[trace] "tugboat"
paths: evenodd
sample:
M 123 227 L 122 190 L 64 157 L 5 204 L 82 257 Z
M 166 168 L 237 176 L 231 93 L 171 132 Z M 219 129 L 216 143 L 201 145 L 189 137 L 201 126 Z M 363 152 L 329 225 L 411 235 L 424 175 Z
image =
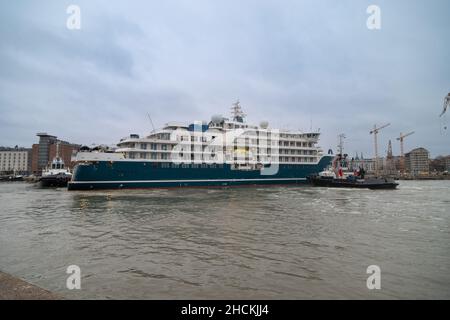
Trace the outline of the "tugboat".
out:
M 365 170 L 361 167 L 355 172 L 350 172 L 345 164 L 347 163 L 347 155 L 338 154 L 333 160 L 331 169 L 328 169 L 317 174 L 308 176 L 307 179 L 311 184 L 315 186 L 339 188 L 355 188 L 378 189 L 394 189 L 399 185 L 393 180 L 375 177 L 373 178 L 365 179 Z
M 42 172 L 42 175 L 39 180 L 39 185 L 42 187 L 67 187 L 68 182 L 72 179 L 72 173 L 66 168 L 63 159 L 59 155 L 59 143 L 57 146 L 57 153 L 55 157 L 52 161 L 51 165 Z

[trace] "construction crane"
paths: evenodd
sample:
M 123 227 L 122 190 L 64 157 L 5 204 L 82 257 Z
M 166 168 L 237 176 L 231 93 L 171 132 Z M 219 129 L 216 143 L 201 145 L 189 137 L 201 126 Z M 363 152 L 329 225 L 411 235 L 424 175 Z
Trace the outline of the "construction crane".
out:
M 387 124 L 386 124 L 377 128 L 376 123 L 374 126 L 373 130 L 369 131 L 371 132 L 369 133 L 374 135 L 374 140 L 375 158 L 375 173 L 377 177 L 379 173 L 378 166 L 378 153 L 377 138 L 377 134 L 380 132 L 378 131 L 390 125 L 390 123 L 389 123 Z
M 400 133 L 400 136 L 396 139 L 401 142 L 400 143 L 401 159 L 400 157 L 401 165 L 401 170 L 403 174 L 405 166 L 404 155 L 404 138 L 409 136 L 415 133 L 414 132 L 414 131 L 408 133 L 403 135 L 404 134 Z
M 441 130 L 441 134 L 443 133 L 442 130 L 442 129 L 447 130 L 447 121 L 444 115 L 446 115 L 445 114 L 447 110 L 450 106 L 450 93 L 448 93 L 448 95 L 444 98 L 443 109 L 440 115 L 438 116 L 442 119 Z
M 450 105 L 450 93 L 448 93 L 448 95 L 444 98 L 443 111 L 441 113 L 439 117 L 443 117 L 441 116 L 444 115 L 447 110 L 447 109 Z

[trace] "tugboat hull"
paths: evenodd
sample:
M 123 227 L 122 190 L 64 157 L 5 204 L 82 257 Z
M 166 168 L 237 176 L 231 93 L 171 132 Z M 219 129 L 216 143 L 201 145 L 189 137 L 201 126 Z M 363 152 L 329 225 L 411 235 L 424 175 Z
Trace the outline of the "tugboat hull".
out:
M 41 177 L 39 181 L 39 185 L 42 187 L 67 187 L 68 182 L 71 180 L 71 176 L 65 175 L 53 175 L 49 176 Z
M 384 179 L 357 180 L 338 179 L 326 177 L 314 176 L 309 176 L 308 180 L 312 185 L 316 186 L 336 188 L 354 188 L 377 189 L 396 189 L 398 183 Z

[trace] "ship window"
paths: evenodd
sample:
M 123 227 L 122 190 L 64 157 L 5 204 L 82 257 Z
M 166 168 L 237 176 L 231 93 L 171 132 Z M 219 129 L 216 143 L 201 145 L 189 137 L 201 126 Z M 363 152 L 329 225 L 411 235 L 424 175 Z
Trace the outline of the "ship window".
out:
M 141 143 L 141 149 L 145 149 L 143 150 L 147 149 L 147 144 L 145 143 Z

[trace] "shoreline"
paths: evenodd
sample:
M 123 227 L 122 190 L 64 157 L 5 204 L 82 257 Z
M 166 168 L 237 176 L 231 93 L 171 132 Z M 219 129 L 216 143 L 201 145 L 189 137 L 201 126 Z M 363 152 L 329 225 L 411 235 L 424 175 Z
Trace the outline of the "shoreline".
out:
M 0 271 L 0 300 L 63 300 L 64 298 L 45 289 L 41 288 L 26 281 L 6 273 Z

